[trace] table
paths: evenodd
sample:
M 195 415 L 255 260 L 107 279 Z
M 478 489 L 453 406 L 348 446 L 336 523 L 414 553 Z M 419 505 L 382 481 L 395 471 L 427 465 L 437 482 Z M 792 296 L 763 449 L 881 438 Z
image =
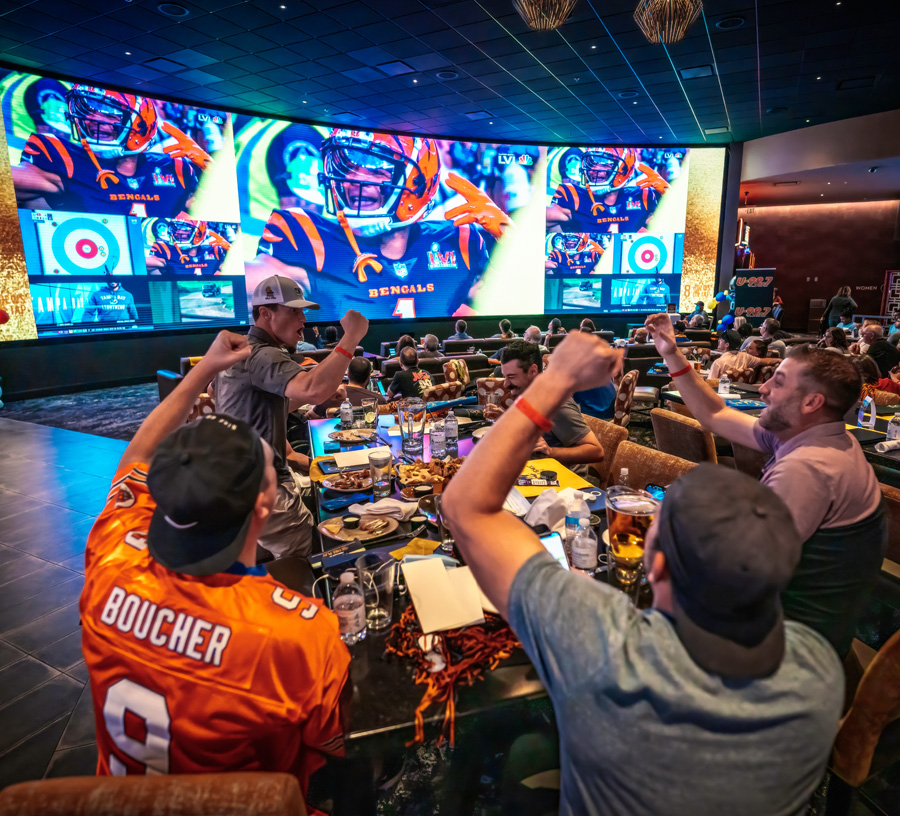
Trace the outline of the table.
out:
M 749 413 L 753 416 L 753 412 L 761 412 L 765 407 L 765 403 L 757 399 L 727 399 L 728 406 L 740 411 Z M 665 400 L 685 404 L 683 398 L 678 391 L 664 390 L 660 395 L 661 400 Z

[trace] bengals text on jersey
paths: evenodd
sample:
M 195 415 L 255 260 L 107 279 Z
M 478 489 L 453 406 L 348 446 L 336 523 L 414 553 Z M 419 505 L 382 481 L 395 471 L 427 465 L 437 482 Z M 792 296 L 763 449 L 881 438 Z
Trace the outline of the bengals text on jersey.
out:
M 184 275 L 207 276 L 216 274 L 225 260 L 226 252 L 222 247 L 203 245 L 184 252 L 171 243 L 163 241 L 157 241 L 151 246 L 150 255 L 162 259 L 166 264 L 157 271 L 178 275 Z
M 165 217 L 170 218 L 187 209 L 187 203 L 199 184 L 197 168 L 189 160 L 158 153 L 146 152 L 135 156 L 137 167 L 135 175 L 128 177 L 114 172 L 119 159 L 94 157 L 103 169 L 112 173 L 119 183 L 107 179 L 105 190 L 98 179 L 98 171 L 87 151 L 82 147 L 52 134 L 33 134 L 29 137 L 24 149 L 22 159 L 45 171 L 56 174 L 62 180 L 63 190 L 58 193 L 45 193 L 41 196 L 52 209 L 73 212 Z
M 614 204 L 603 203 L 604 196 L 596 196 L 587 188 L 565 180 L 557 189 L 552 199 L 552 203 L 572 212 L 571 220 L 562 225 L 565 232 L 598 233 L 634 233 L 645 227 L 650 216 L 654 211 L 660 199 L 659 193 L 652 189 L 626 188 L 617 191 L 617 198 Z
M 308 298 L 321 304 L 322 309 L 342 313 L 349 308 L 361 310 L 370 319 L 397 317 L 414 317 L 418 314 L 453 314 L 460 306 L 469 304 L 469 291 L 488 266 L 489 252 L 484 231 L 477 225 L 456 226 L 446 221 L 422 221 L 409 226 L 407 250 L 399 260 L 388 259 L 381 252 L 382 236 L 356 239 L 362 252 L 372 254 L 382 266 L 381 273 L 369 272 L 365 281 L 360 282 L 353 270 L 358 253 L 351 246 L 341 226 L 315 213 L 300 209 L 273 210 L 257 249 L 290 266 L 300 267 L 307 271 L 311 289 Z
M 119 467 L 105 505 L 88 538 L 85 559 L 85 585 L 80 601 L 83 649 L 90 676 L 95 711 L 99 775 L 190 773 L 262 770 L 296 774 L 306 795 L 309 775 L 324 762 L 323 754 L 341 754 L 343 742 L 337 702 L 348 673 L 349 653 L 341 641 L 336 616 L 320 602 L 290 591 L 258 568 L 199 577 L 176 574 L 159 565 L 148 553 L 146 537 L 155 504 L 146 485 L 147 465 L 136 463 Z
M 546 270 L 546 276 L 578 276 L 591 274 L 601 258 L 601 254 L 594 251 L 583 251 L 571 253 L 555 249 L 548 254 L 547 259 L 557 264 L 555 268 Z

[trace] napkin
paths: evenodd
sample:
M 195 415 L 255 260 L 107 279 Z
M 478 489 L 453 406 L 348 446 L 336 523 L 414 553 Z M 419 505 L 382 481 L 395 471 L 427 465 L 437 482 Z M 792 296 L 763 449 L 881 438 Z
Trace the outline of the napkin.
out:
M 892 441 L 879 442 L 874 445 L 875 450 L 879 453 L 885 453 L 893 451 L 900 450 L 900 440 L 890 440 Z
M 414 607 L 424 634 L 458 628 L 466 625 L 484 623 L 480 591 L 469 569 L 465 567 L 447 569 L 439 558 L 405 562 L 401 566 Z
M 565 519 L 567 508 L 576 491 L 572 488 L 566 488 L 558 492 L 552 488 L 547 488 L 534 501 L 524 519 L 525 523 L 532 527 L 543 524 L 553 531 L 563 532 L 565 527 Z
M 390 448 L 386 446 L 370 448 L 359 450 L 340 452 L 334 454 L 334 458 L 336 466 L 341 468 L 367 464 L 369 455 L 374 452 L 385 453 L 392 457 L 392 452 Z
M 351 505 L 348 509 L 349 513 L 360 515 L 383 516 L 394 518 L 400 521 L 405 521 L 412 517 L 418 510 L 418 503 L 411 503 L 392 498 L 385 498 L 376 502 L 363 504 L 359 503 Z

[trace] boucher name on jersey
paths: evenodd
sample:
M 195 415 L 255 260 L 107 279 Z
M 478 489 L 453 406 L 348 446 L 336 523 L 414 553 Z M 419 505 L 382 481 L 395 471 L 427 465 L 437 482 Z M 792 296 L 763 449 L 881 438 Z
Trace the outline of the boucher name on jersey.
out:
M 158 241 L 153 244 L 149 254 L 162 259 L 165 263 L 164 272 L 179 275 L 215 275 L 223 263 L 226 253 L 223 248 L 212 246 L 201 246 L 196 249 L 196 255 L 189 252 L 183 252 L 174 245 L 167 242 Z

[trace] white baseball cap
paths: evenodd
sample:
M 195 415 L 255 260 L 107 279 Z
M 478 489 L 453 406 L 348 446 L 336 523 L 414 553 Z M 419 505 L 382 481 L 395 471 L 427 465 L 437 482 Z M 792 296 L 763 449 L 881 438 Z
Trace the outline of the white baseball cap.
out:
M 320 305 L 305 298 L 301 286 L 295 281 L 285 276 L 273 275 L 263 280 L 255 287 L 252 297 L 252 306 L 284 305 L 293 308 L 302 308 L 316 310 L 320 309 Z

